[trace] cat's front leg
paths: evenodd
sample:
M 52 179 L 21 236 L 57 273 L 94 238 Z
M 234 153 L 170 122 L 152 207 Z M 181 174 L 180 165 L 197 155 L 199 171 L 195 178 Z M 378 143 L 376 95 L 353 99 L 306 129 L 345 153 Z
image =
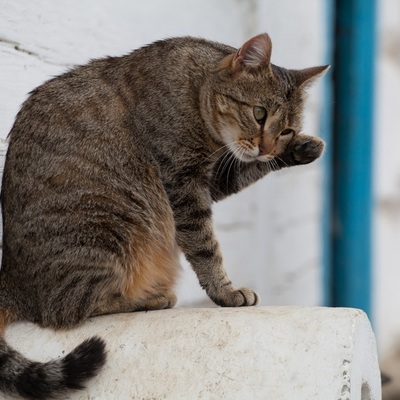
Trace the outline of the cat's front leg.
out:
M 223 264 L 223 258 L 219 244 L 214 235 L 212 221 L 211 202 L 211 198 L 204 188 L 201 190 L 191 190 L 186 193 L 179 192 L 171 196 L 171 204 L 174 211 L 177 232 L 176 235 L 178 244 L 183 251 L 187 259 L 190 263 L 198 278 L 200 284 L 206 291 L 209 297 L 218 305 L 226 307 L 252 306 L 258 304 L 259 298 L 257 294 L 250 289 L 246 288 L 235 289 L 228 277 Z
M 307 135 L 299 134 L 294 137 L 289 143 L 284 153 L 277 156 L 271 161 L 264 162 L 260 161 L 248 162 L 243 162 L 234 157 L 227 158 L 223 157 L 217 161 L 214 167 L 212 177 L 211 194 L 214 201 L 218 201 L 232 194 L 237 193 L 271 172 L 282 168 L 311 163 L 322 155 L 324 147 L 324 142 L 319 138 Z
M 288 167 L 298 165 L 307 164 L 312 162 L 319 158 L 322 154 L 324 149 L 324 142 L 317 137 L 302 134 L 298 134 L 290 141 L 285 151 L 282 155 L 277 158 L 277 162 L 279 163 L 281 167 Z
M 225 163 L 224 159 L 218 160 L 214 167 L 210 188 L 211 194 L 213 201 L 219 201 L 231 195 L 239 192 L 263 177 L 273 170 L 270 164 L 257 161 L 249 163 L 244 162 L 232 157 L 232 158 Z

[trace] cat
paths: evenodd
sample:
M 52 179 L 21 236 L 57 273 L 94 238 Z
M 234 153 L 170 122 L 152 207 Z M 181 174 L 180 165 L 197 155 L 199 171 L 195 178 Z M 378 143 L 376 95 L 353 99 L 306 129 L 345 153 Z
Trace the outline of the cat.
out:
M 272 171 L 312 162 L 322 155 L 324 144 L 319 138 L 300 134 L 306 87 L 330 67 L 321 66 L 298 70 L 288 70 L 270 63 L 272 44 L 268 34 L 261 34 L 250 39 L 238 50 L 226 45 L 192 37 L 174 38 L 156 42 L 124 56 L 100 59 L 73 69 L 33 90 L 19 112 L 10 133 L 2 185 L 3 249 L 0 277 L 0 333 L 12 321 L 27 321 L 56 329 L 72 328 L 97 315 L 169 308 L 175 305 L 176 297 L 173 291 L 180 270 L 179 255 L 182 250 L 197 275 L 200 285 L 217 305 L 226 307 L 255 306 L 259 301 L 258 295 L 249 288 L 235 289 L 226 273 L 220 248 L 212 228 L 212 203 L 238 192 Z M 46 363 L 31 362 L 0 339 L 0 391 L 29 399 L 43 399 L 63 396 L 70 390 L 82 388 L 87 380 L 97 374 L 106 361 L 105 344 L 101 338 L 93 337 L 82 343 L 66 357 Z

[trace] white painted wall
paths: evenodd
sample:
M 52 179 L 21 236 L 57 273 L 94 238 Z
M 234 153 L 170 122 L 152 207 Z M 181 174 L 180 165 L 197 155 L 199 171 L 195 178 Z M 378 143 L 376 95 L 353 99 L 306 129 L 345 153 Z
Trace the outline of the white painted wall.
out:
M 400 199 L 400 159 L 399 155 L 400 141 L 399 115 L 400 111 L 400 2 L 393 0 L 378 1 L 378 31 L 379 35 L 377 59 L 376 110 L 375 148 L 375 186 L 376 190 L 374 258 L 375 262 L 375 289 L 376 297 L 375 310 L 378 342 L 383 359 L 394 356 L 400 347 Z
M 43 0 L 3 0 L 0 10 L 0 139 L 6 137 L 21 103 L 29 91 L 47 79 L 73 65 L 87 62 L 90 58 L 123 54 L 157 39 L 179 35 L 195 35 L 227 43 L 237 47 L 254 34 L 269 31 L 274 43 L 273 62 L 288 67 L 304 67 L 324 63 L 324 3 L 311 0 L 304 1 L 242 0 L 192 0 L 188 1 L 170 0 L 135 1 L 123 0 L 82 0 L 78 2 L 51 2 Z M 321 184 L 321 163 L 277 173 L 237 196 L 215 206 L 215 224 L 225 255 L 227 267 L 235 284 L 252 286 L 260 293 L 264 304 L 319 304 L 321 295 L 321 248 L 320 244 Z M 192 271 L 186 266 L 179 290 L 180 305 L 193 304 L 207 300 Z M 308 133 L 318 134 L 321 85 L 313 89 L 308 106 L 305 128 Z

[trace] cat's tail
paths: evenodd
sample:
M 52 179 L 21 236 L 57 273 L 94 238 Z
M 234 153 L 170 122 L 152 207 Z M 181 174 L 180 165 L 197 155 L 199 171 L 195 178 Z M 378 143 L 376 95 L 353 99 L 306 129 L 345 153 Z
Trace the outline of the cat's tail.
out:
M 63 358 L 43 363 L 30 361 L 8 345 L 2 337 L 0 337 L 0 391 L 27 399 L 33 399 L 37 400 L 65 398 L 67 392 L 71 390 L 83 389 L 85 382 L 96 375 L 105 363 L 106 357 L 105 344 L 103 340 L 97 337 L 93 337 L 83 342 Z

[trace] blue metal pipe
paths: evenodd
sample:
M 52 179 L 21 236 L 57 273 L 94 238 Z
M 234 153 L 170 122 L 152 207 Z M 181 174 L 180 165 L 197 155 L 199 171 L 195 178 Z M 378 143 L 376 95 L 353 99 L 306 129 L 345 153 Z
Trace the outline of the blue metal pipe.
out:
M 323 181 L 322 230 L 322 244 L 323 248 L 322 253 L 323 270 L 322 279 L 323 288 L 322 293 L 322 304 L 326 306 L 331 305 L 332 299 L 332 284 L 333 280 L 331 263 L 332 259 L 331 226 L 332 190 L 332 175 L 333 153 L 332 122 L 333 86 L 331 69 L 323 80 L 323 105 L 321 123 L 321 136 L 324 140 L 326 144 L 326 150 L 322 159 L 324 180 Z M 334 27 L 335 5 L 334 0 L 325 0 L 324 7 L 324 19 L 326 48 L 324 58 L 324 64 L 333 64 Z
M 371 316 L 371 230 L 372 198 L 372 158 L 373 124 L 374 53 L 375 45 L 375 0 L 336 0 L 335 8 L 336 14 L 335 22 L 336 36 L 334 63 L 334 93 L 333 138 L 333 166 L 332 189 L 333 202 L 332 239 L 332 277 L 333 283 L 331 305 L 361 308 Z

